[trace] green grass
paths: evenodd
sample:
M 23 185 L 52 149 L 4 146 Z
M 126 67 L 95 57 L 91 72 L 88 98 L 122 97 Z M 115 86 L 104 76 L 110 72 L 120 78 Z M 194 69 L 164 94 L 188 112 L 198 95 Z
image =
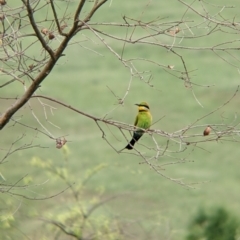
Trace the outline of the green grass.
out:
M 89 195 L 94 195 L 99 186 L 105 188 L 105 197 L 115 194 L 127 193 L 108 204 L 106 214 L 110 213 L 128 221 L 140 221 L 143 227 L 136 223 L 125 229 L 143 239 L 149 229 L 153 239 L 164 239 L 179 240 L 184 239 L 189 221 L 200 206 L 225 206 L 240 215 L 239 188 L 239 144 L 231 142 L 213 142 L 203 143 L 196 149 L 190 145 L 188 151 L 180 155 L 173 154 L 173 156 L 187 156 L 192 161 L 181 164 L 169 165 L 162 173 L 173 178 L 180 178 L 187 182 L 204 182 L 196 185 L 196 189 L 187 189 L 160 176 L 145 164 L 138 164 L 142 161 L 133 154 L 118 154 L 102 139 L 100 131 L 95 122 L 58 105 L 42 100 L 56 107 L 53 117 L 47 108 L 49 120 L 61 128 L 56 128 L 45 120 L 42 106 L 34 99 L 32 104 L 37 115 L 48 130 L 55 136 L 66 136 L 71 153 L 68 166 L 76 182 L 80 181 L 86 170 L 105 162 L 109 167 L 96 174 L 88 184 Z M 161 68 L 146 62 L 136 62 L 137 69 L 150 70 L 153 76 L 151 87 L 137 78 L 133 79 L 131 87 L 123 106 L 118 106 L 114 111 L 109 112 L 116 107 L 117 99 L 112 93 L 121 98 L 125 94 L 130 78 L 128 70 L 96 39 L 96 43 L 82 42 L 82 46 L 92 48 L 102 56 L 87 50 L 78 45 L 73 45 L 66 50 L 66 56 L 61 59 L 56 67 L 42 84 L 39 93 L 62 101 L 84 112 L 100 117 L 108 113 L 108 117 L 120 122 L 133 123 L 137 109 L 133 104 L 142 101 L 147 101 L 150 105 L 154 121 L 166 116 L 154 125 L 154 129 L 160 129 L 170 133 L 183 128 L 197 119 L 210 112 L 228 100 L 234 93 L 239 83 L 239 74 L 236 69 L 220 59 L 212 52 L 179 52 L 184 55 L 189 70 L 197 70 L 192 73 L 192 82 L 215 87 L 194 87 L 194 91 L 203 108 L 195 100 L 190 89 L 184 87 L 183 81 L 168 74 Z M 10 127 L 12 122 L 1 131 L 1 149 L 7 149 L 23 132 L 27 135 L 15 146 L 20 146 L 33 140 L 33 144 L 48 148 L 34 148 L 16 152 L 7 158 L 7 162 L 1 165 L 1 172 L 9 183 L 13 183 L 27 174 L 33 178 L 33 184 L 41 184 L 28 190 L 24 188 L 23 193 L 32 196 L 48 196 L 54 194 L 66 186 L 61 182 L 55 181 L 41 170 L 28 164 L 33 156 L 38 156 L 43 159 L 51 159 L 57 167 L 63 165 L 61 150 L 56 149 L 54 141 L 29 129 L 24 129 L 19 126 Z M 51 211 L 59 198 L 61 200 L 69 197 L 69 191 L 56 198 L 43 201 L 31 201 L 23 200 L 22 206 L 14 215 L 17 221 L 16 225 L 31 237 L 38 232 L 39 222 L 28 217 L 29 212 L 36 211 L 41 215 Z M 135 45 L 126 45 L 125 57 L 139 57 L 156 60 L 165 65 L 174 65 L 176 69 L 182 69 L 180 59 L 166 50 L 155 46 Z M 107 3 L 94 17 L 94 21 L 108 21 L 123 22 L 122 15 L 129 15 L 136 18 L 140 16 L 146 3 L 140 4 L 136 0 L 126 5 L 113 0 L 110 9 Z M 146 21 L 159 15 L 177 20 L 186 9 L 181 5 L 172 0 L 167 2 L 153 1 L 146 9 L 142 18 Z M 199 124 L 220 123 L 224 121 L 230 123 L 234 120 L 235 114 L 239 112 L 239 94 L 235 99 L 221 110 L 200 121 Z M 117 129 L 100 124 L 105 129 L 107 138 L 116 149 L 122 149 L 127 142 Z M 219 32 L 212 37 L 197 39 L 193 42 L 187 39 L 183 40 L 185 46 L 203 46 L 226 41 L 223 34 Z M 27 105 L 14 118 L 22 117 L 23 122 L 40 129 Z M 19 96 L 24 90 L 20 85 L 10 86 L 0 89 L 1 96 Z M 4 211 L 14 212 L 19 203 L 19 197 L 1 196 L 2 205 L 11 198 L 13 206 Z M 120 55 L 124 44 L 106 39 Z M 111 27 L 102 27 L 112 34 L 122 35 L 123 30 Z M 152 146 L 151 138 L 147 135 L 142 138 L 140 143 Z M 173 38 L 159 37 L 160 42 L 172 44 Z M 1 100 L 0 112 L 10 105 L 8 101 Z M 162 157 L 157 162 L 173 162 L 172 158 Z M 161 137 L 156 137 L 163 147 L 167 140 Z M 228 16 L 232 17 L 237 10 L 230 9 Z M 238 0 L 230 3 L 239 7 Z M 93 34 L 82 32 L 88 36 L 94 38 Z M 176 145 L 172 144 L 171 148 L 176 150 Z M 137 148 L 146 150 L 142 145 Z M 6 151 L 0 151 L 2 157 Z M 80 32 L 79 39 L 84 39 Z M 142 35 L 145 31 L 136 33 Z

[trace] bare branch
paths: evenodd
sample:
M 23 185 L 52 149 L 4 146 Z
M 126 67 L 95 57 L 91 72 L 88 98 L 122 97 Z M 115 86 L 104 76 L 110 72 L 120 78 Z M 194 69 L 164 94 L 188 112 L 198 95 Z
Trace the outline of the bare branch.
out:
M 37 37 L 41 43 L 43 47 L 49 54 L 53 60 L 55 60 L 55 56 L 53 51 L 52 50 L 47 44 L 41 34 L 41 33 L 38 28 L 34 19 L 33 12 L 32 8 L 31 7 L 30 0 L 22 0 L 22 1 L 25 5 L 27 9 L 28 13 L 28 16 L 31 24 L 34 30 Z

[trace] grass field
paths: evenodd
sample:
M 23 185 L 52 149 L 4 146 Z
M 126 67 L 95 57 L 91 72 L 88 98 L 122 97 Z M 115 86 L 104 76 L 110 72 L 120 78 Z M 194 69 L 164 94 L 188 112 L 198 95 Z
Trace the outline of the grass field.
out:
M 120 196 L 107 204 L 99 213 L 114 216 L 128 223 L 125 227 L 129 233 L 128 239 L 142 239 L 181 240 L 185 238 L 189 222 L 200 207 L 212 208 L 216 206 L 224 206 L 239 217 L 240 213 L 239 170 L 239 143 L 230 141 L 208 142 L 200 144 L 198 149 L 190 146 L 188 151 L 181 156 L 188 156 L 189 162 L 170 165 L 162 172 L 170 177 L 180 178 L 187 182 L 198 182 L 193 190 L 180 186 L 162 177 L 144 164 L 139 164 L 141 158 L 128 152 L 117 154 L 102 138 L 102 134 L 95 122 L 58 105 L 43 101 L 57 108 L 52 116 L 47 108 L 48 119 L 60 128 L 59 129 L 45 121 L 43 109 L 37 100 L 32 100 L 31 103 L 35 112 L 46 128 L 55 136 L 67 136 L 70 152 L 67 165 L 73 179 L 77 184 L 89 170 L 102 163 L 108 166 L 96 174 L 87 184 L 87 197 L 93 197 L 100 188 L 104 188 L 103 198 L 119 194 Z M 191 74 L 193 83 L 201 85 L 210 85 L 211 87 L 194 86 L 194 93 L 203 106 L 198 104 L 189 88 L 185 87 L 183 81 L 169 74 L 161 68 L 146 62 L 136 61 L 136 65 L 140 71 L 151 71 L 153 78 L 151 82 L 152 87 L 137 78 L 133 78 L 132 84 L 123 106 L 117 104 L 117 97 L 123 97 L 128 87 L 130 76 L 129 72 L 107 48 L 89 32 L 79 33 L 78 39 L 83 39 L 87 36 L 94 40 L 70 46 L 58 64 L 41 86 L 39 93 L 57 99 L 91 115 L 103 117 L 108 113 L 108 117 L 120 122 L 133 123 L 137 110 L 133 103 L 148 101 L 154 120 L 162 119 L 152 127 L 171 133 L 185 127 L 197 119 L 217 108 L 230 99 L 240 82 L 238 69 L 224 61 L 211 51 L 178 51 L 183 55 L 189 70 L 196 70 Z M 38 157 L 46 161 L 50 158 L 55 166 L 65 165 L 62 150 L 56 149 L 54 141 L 34 131 L 10 123 L 1 132 L 1 149 L 7 149 L 23 132 L 26 136 L 15 146 L 29 143 L 34 139 L 33 145 L 40 144 L 42 148 L 38 147 L 16 152 L 7 158 L 0 171 L 6 179 L 7 184 L 14 183 L 27 174 L 31 179 L 32 188 L 22 189 L 22 193 L 33 197 L 53 195 L 67 186 L 60 181 L 58 181 L 44 171 L 30 164 L 32 157 Z M 8 230 L 14 232 L 10 239 L 16 239 L 23 236 L 27 239 L 36 239 L 40 234 L 38 228 L 42 224 L 38 219 L 55 209 L 57 203 L 64 205 L 64 201 L 69 198 L 70 190 L 54 198 L 42 201 L 31 201 L 2 194 L 1 199 L 4 213 L 14 214 L 15 220 L 11 229 L 3 230 L 6 235 Z M 92 19 L 97 22 L 103 21 L 122 22 L 122 15 L 138 18 L 142 13 L 142 21 L 160 17 L 178 20 L 187 8 L 177 1 L 134 1 L 123 4 L 119 1 L 113 0 L 111 6 L 107 3 Z M 165 49 L 155 46 L 127 45 L 124 53 L 126 58 L 144 58 L 159 62 L 165 65 L 172 65 L 182 70 L 181 60 Z M 216 124 L 238 122 L 239 108 L 239 93 L 233 100 L 222 109 L 199 122 L 199 124 Z M 224 34 L 220 31 L 207 38 L 183 39 L 182 46 L 211 46 L 239 38 L 235 35 Z M 102 124 L 107 138 L 116 149 L 121 149 L 126 145 L 126 141 L 117 129 L 112 127 L 108 128 Z M 227 1 L 222 0 L 217 2 L 218 5 L 233 5 L 237 7 L 223 10 L 225 17 L 231 19 L 235 16 L 237 22 L 240 4 L 237 0 Z M 40 128 L 26 105 L 15 117 L 32 126 Z M 19 96 L 24 90 L 18 86 L 10 87 L 0 89 L 0 96 Z M 120 54 L 124 43 L 106 39 L 107 43 Z M 108 26 L 104 28 L 107 32 L 121 36 L 125 30 Z M 221 51 L 221 54 L 233 64 L 239 65 L 238 60 Z M 0 113 L 8 106 L 11 100 L 0 100 Z M 152 145 L 151 137 L 147 135 L 142 138 L 140 144 Z M 173 39 L 164 36 L 159 40 L 167 44 L 172 44 Z M 194 18 L 194 13 L 189 11 L 189 19 L 195 20 L 194 24 L 199 21 L 198 17 Z M 216 7 L 207 5 L 211 14 L 217 13 Z M 156 136 L 161 146 L 165 145 L 167 140 Z M 173 161 L 168 157 L 158 160 L 165 162 Z M 4 156 L 5 151 L 0 151 L 0 156 Z M 85 48 L 90 48 L 97 52 L 90 51 Z M 200 29 L 200 34 L 206 30 Z

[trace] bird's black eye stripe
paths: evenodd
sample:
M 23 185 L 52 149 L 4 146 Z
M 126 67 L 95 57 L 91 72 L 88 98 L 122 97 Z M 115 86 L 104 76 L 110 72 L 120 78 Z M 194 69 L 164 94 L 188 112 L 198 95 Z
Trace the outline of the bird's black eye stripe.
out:
M 149 109 L 149 106 L 145 105 L 138 105 L 144 107 L 145 107 Z

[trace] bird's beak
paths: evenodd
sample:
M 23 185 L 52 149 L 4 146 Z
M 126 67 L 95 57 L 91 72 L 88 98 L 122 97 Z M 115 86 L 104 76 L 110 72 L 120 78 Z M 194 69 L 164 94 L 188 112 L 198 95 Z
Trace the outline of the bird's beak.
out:
M 133 104 L 138 106 L 140 105 L 138 104 Z

